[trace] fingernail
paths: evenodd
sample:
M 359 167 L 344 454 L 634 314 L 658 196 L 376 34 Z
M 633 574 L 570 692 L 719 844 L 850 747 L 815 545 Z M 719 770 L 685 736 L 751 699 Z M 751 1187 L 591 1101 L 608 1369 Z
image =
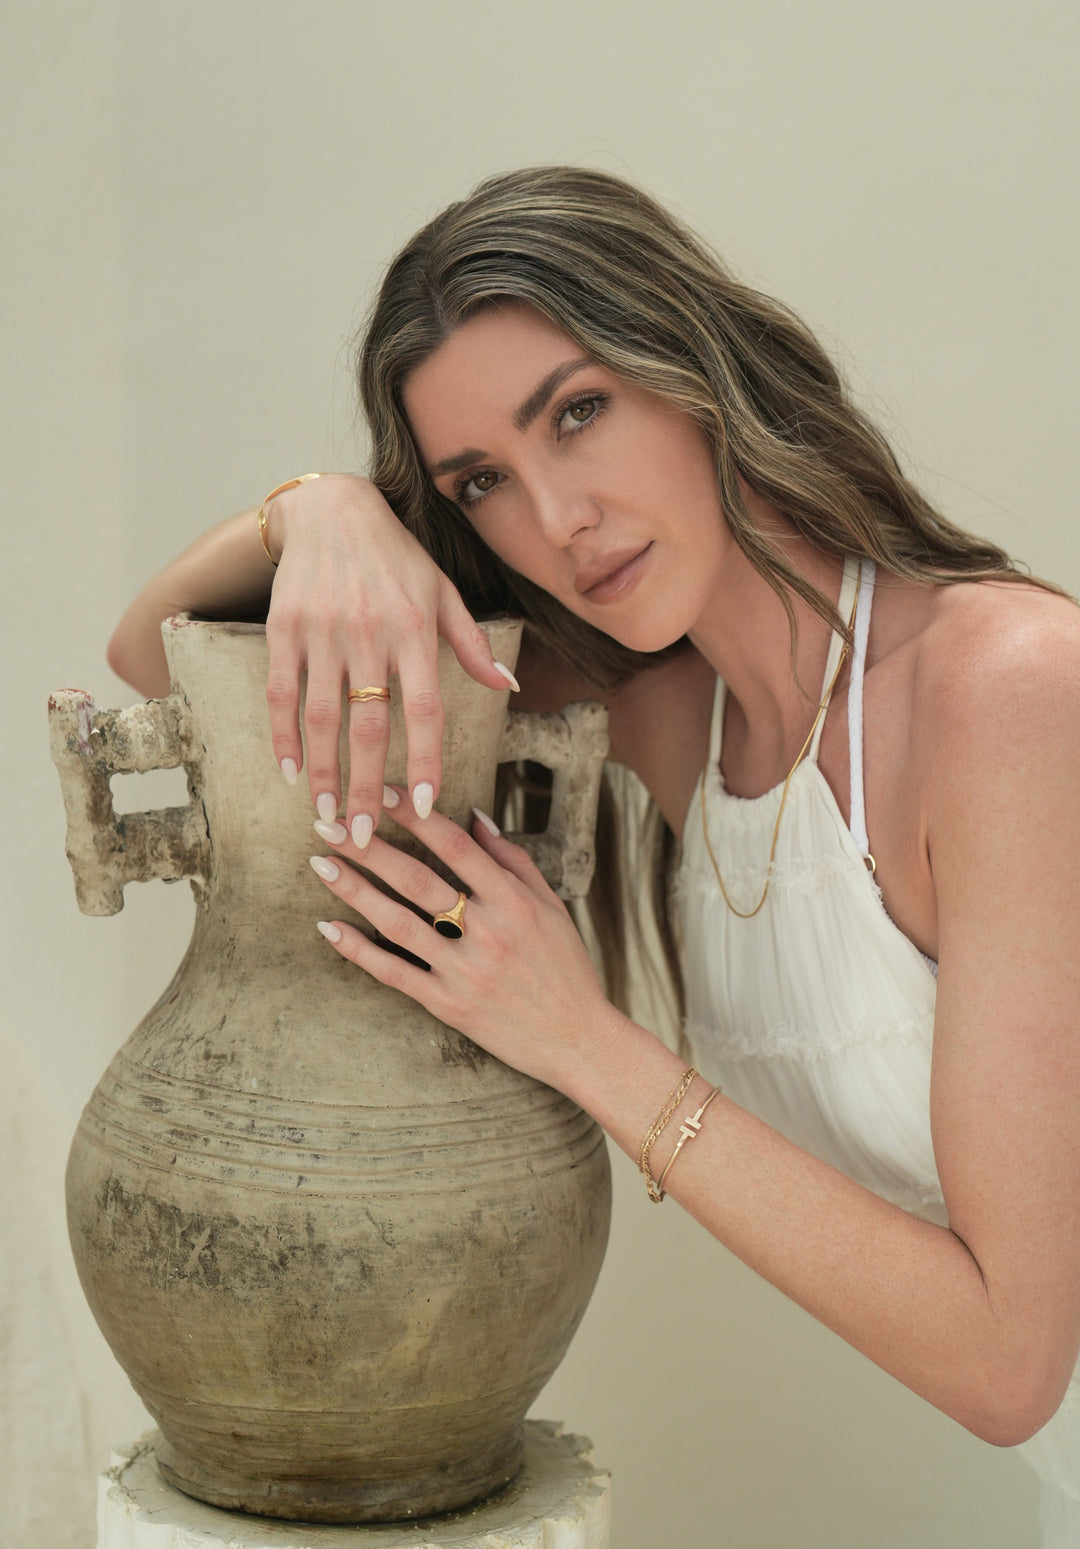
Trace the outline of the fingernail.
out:
M 308 859 L 312 868 L 320 877 L 327 881 L 336 881 L 340 875 L 340 868 L 333 861 L 321 856 L 313 856 Z
M 502 675 L 511 686 L 515 692 L 520 692 L 520 687 L 516 678 L 513 674 L 505 665 L 498 661 L 494 661 L 493 665 L 498 672 Z
M 374 825 L 373 820 L 369 814 L 359 814 L 352 820 L 351 832 L 354 845 L 359 849 L 366 848 L 372 836 Z
M 474 815 L 481 824 L 491 835 L 496 837 L 500 836 L 500 830 L 491 817 L 475 806 L 472 809 Z
M 329 922 L 323 921 L 317 921 L 317 929 L 329 940 L 334 943 L 340 942 L 342 934 L 339 928 L 335 925 Z
M 400 794 L 390 786 L 384 784 L 382 801 L 384 808 L 391 809 L 396 808 L 400 802 Z
M 332 793 L 324 792 L 316 798 L 316 805 L 320 819 L 331 824 L 337 816 L 338 800 Z
M 327 822 L 316 820 L 313 825 L 315 830 L 327 843 L 340 844 L 344 842 L 348 836 L 346 828 L 342 824 L 335 822 Z
M 422 819 L 426 818 L 431 814 L 434 798 L 433 784 L 426 782 L 422 782 L 415 787 L 412 793 L 412 799 L 415 812 Z
M 287 784 L 293 786 L 297 783 L 298 775 L 298 767 L 296 761 L 291 758 L 285 758 L 281 761 L 280 768 L 283 776 Z

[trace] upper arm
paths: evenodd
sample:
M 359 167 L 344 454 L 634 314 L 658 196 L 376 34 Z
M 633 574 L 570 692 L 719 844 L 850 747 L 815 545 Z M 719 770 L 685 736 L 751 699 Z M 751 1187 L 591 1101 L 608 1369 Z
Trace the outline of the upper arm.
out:
M 1003 609 L 999 626 L 960 638 L 937 682 L 929 750 L 933 775 L 926 804 L 927 833 L 938 910 L 940 959 L 931 1098 L 934 1145 L 951 1227 L 973 1253 L 1003 1327 L 1016 1337 L 1034 1388 L 1061 1397 L 1080 1344 L 1080 848 L 1080 614 L 1066 603 L 1041 610 Z

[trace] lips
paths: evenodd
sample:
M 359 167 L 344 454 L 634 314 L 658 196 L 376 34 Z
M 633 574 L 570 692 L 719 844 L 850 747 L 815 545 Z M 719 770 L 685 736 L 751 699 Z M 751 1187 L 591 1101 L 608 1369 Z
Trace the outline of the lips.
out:
M 645 544 L 612 551 L 580 570 L 574 580 L 575 589 L 579 594 L 588 595 L 589 591 L 609 580 L 627 565 L 642 555 L 652 544 Z

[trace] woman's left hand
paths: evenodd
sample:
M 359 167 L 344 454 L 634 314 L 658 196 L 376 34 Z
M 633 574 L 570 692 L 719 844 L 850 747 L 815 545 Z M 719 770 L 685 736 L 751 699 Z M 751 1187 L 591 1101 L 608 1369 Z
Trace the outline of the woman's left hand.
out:
M 406 791 L 391 787 L 400 798 L 388 813 L 451 869 L 468 891 L 461 939 L 445 938 L 414 910 L 389 898 L 352 865 L 313 856 L 312 864 L 330 891 L 370 921 L 380 934 L 430 965 L 430 972 L 380 947 L 353 926 L 332 918 L 321 926 L 339 953 L 384 983 L 411 996 L 437 1018 L 462 1032 L 501 1060 L 565 1092 L 586 1056 L 615 1031 L 621 1016 L 605 997 L 590 957 L 568 911 L 525 851 L 477 819 L 472 836 L 437 810 L 421 820 L 416 814 Z M 348 861 L 356 861 L 429 917 L 453 909 L 458 892 L 426 865 L 375 836 L 359 851 L 346 836 L 336 844 L 319 824 L 329 844 Z M 325 874 L 327 866 L 337 869 L 336 878 Z

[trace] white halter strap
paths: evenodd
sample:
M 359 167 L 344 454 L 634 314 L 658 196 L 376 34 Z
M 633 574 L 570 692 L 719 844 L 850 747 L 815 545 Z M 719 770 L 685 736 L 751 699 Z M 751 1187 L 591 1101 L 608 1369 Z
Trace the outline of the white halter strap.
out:
M 864 859 L 870 854 L 865 815 L 863 758 L 863 683 L 870 618 L 876 568 L 873 559 L 863 559 L 861 569 L 861 583 L 854 630 L 854 645 L 848 691 L 850 774 L 850 831 Z
M 851 555 L 845 558 L 842 583 L 836 609 L 842 618 L 850 618 L 859 578 L 859 562 Z M 830 642 L 821 691 L 823 698 L 836 673 L 843 644 L 842 636 L 834 629 Z M 816 761 L 832 692 L 824 702 L 823 711 L 819 718 L 807 756 L 808 761 Z

